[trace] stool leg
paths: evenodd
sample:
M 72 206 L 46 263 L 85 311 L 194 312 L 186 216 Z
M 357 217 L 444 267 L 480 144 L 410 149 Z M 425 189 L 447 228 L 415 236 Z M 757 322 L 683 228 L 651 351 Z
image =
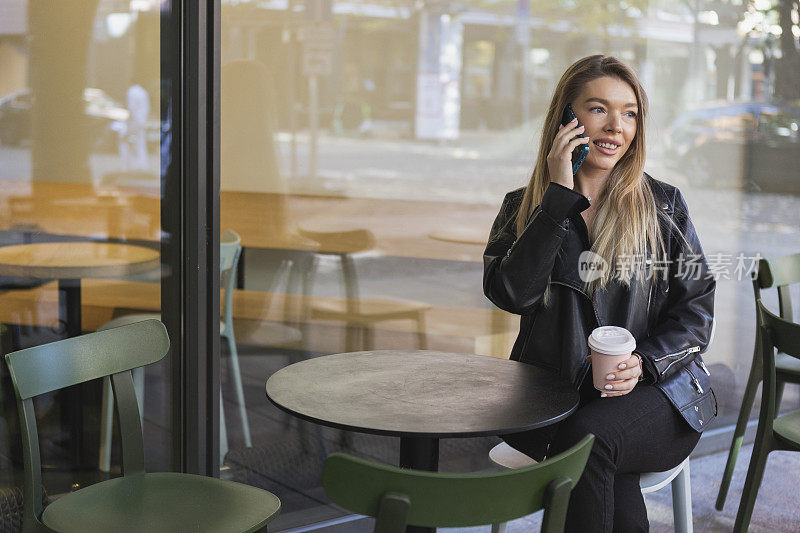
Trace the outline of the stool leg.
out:
M 358 351 L 359 341 L 359 335 L 360 331 L 358 327 L 350 323 L 345 323 L 345 352 L 351 352 Z
M 417 315 L 416 322 L 417 320 L 417 349 L 422 350 L 427 350 L 427 337 L 425 327 L 425 311 L 420 311 Z
M 250 447 L 252 446 L 249 424 L 247 417 L 244 393 L 241 374 L 238 357 L 238 353 L 233 335 L 225 335 L 228 342 L 230 356 L 230 360 L 240 416 L 242 424 L 245 446 Z
M 681 471 L 673 480 L 671 484 L 673 501 L 673 506 L 674 528 L 676 533 L 693 533 L 692 506 L 690 475 L 690 468 L 688 460 Z
M 220 459 L 220 465 L 222 465 L 229 448 L 228 441 L 225 417 L 223 401 L 222 394 L 222 390 L 220 389 Z
M 374 336 L 374 329 L 369 326 L 365 326 L 362 328 L 363 342 L 363 349 L 369 351 L 375 349 Z
M 99 455 L 99 459 L 98 470 L 105 472 L 110 472 L 110 462 L 112 439 L 114 400 L 109 377 L 104 377 L 102 391 L 101 421 Z

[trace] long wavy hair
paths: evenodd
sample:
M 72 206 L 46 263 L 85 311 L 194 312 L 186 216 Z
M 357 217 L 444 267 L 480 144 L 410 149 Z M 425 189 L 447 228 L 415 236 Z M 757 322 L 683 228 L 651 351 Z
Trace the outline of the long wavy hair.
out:
M 547 156 L 559 128 L 563 111 L 567 103 L 574 102 L 588 83 L 600 77 L 613 77 L 627 83 L 635 93 L 638 110 L 636 117 L 637 128 L 633 141 L 626 152 L 611 171 L 602 194 L 591 202 L 598 202 L 594 225 L 590 232 L 591 250 L 607 261 L 609 265 L 598 278 L 584 284 L 589 294 L 602 287 L 615 277 L 628 286 L 634 277 L 641 279 L 645 262 L 633 259 L 647 257 L 648 246 L 653 255 L 649 258 L 657 262 L 667 256 L 659 225 L 660 212 L 656 206 L 654 195 L 643 173 L 645 158 L 645 123 L 648 105 L 647 96 L 634 71 L 616 58 L 602 55 L 592 55 L 579 60 L 569 67 L 558 82 L 545 118 L 537 160 L 523 198 L 516 221 L 516 234 L 521 234 L 535 206 L 539 205 L 551 180 L 547 163 Z

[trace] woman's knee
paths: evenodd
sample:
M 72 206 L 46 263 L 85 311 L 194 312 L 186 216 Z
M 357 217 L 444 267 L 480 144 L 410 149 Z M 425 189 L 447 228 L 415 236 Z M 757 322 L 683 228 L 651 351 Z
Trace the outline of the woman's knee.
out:
M 594 435 L 595 439 L 592 449 L 593 456 L 597 454 L 610 455 L 613 451 L 613 443 L 608 431 L 598 420 L 590 416 L 581 416 L 580 412 L 563 421 L 559 426 L 550 448 L 549 456 L 564 452 L 581 441 L 586 435 L 590 434 Z

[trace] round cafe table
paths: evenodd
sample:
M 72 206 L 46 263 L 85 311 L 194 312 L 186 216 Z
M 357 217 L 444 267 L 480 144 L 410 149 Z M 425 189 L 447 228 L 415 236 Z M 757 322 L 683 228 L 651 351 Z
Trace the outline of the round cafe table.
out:
M 553 424 L 570 415 L 578 406 L 579 395 L 571 384 L 552 373 L 525 363 L 479 355 L 409 350 L 380 350 L 329 355 L 294 363 L 276 372 L 266 381 L 266 393 L 269 400 L 282 410 L 307 421 L 345 430 L 400 437 L 400 467 L 434 471 L 438 470 L 439 438 L 490 436 L 520 432 Z M 409 531 L 432 531 L 425 528 L 409 528 Z
M 158 250 L 136 245 L 86 241 L 78 242 L 54 242 L 25 244 L 0 247 L 0 275 L 15 277 L 43 279 L 57 279 L 59 286 L 59 317 L 65 327 L 68 337 L 79 335 L 81 331 L 81 290 L 80 279 L 88 277 L 97 278 L 126 276 L 150 271 L 159 266 L 160 254 Z
M 160 252 L 147 247 L 115 243 L 81 242 L 56 242 L 24 244 L 0 247 L 0 275 L 16 277 L 43 279 L 57 279 L 59 287 L 59 322 L 64 325 L 66 338 L 82 334 L 81 315 L 81 277 L 115 277 L 143 273 L 158 267 L 160 263 Z M 62 422 L 70 433 L 71 462 L 69 468 L 93 465 L 84 452 L 91 448 L 82 429 L 82 388 L 70 390 L 67 400 L 68 407 L 64 409 Z

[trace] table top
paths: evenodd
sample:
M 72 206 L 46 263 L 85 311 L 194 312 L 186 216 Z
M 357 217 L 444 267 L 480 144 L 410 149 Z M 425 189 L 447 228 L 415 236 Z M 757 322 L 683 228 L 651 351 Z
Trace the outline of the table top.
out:
M 573 386 L 552 373 L 528 364 L 478 355 L 416 350 L 380 350 L 329 355 L 307 360 L 284 367 L 269 378 L 266 384 L 267 396 L 276 406 L 302 419 L 328 426 L 367 433 L 405 437 L 470 437 L 514 433 L 552 424 L 568 416 L 577 408 L 579 397 Z
M 96 242 L 51 242 L 16 245 L 0 247 L 0 275 L 19 277 L 66 279 L 70 278 L 122 276 L 146 272 L 158 267 L 160 259 L 160 252 L 151 248 L 127 244 Z

